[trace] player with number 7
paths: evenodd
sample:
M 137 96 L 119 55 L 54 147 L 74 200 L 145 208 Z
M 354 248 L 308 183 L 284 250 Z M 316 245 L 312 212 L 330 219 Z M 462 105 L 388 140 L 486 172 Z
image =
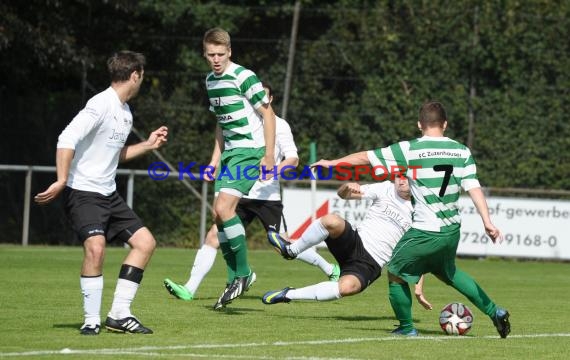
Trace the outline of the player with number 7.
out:
M 417 283 L 423 273 L 432 273 L 442 281 L 453 287 L 469 299 L 474 305 L 491 319 L 501 338 L 506 338 L 510 331 L 509 312 L 495 304 L 473 278 L 456 267 L 455 258 L 460 236 L 460 217 L 458 204 L 461 188 L 469 194 L 482 219 L 486 233 L 493 242 L 502 240 L 501 232 L 491 221 L 485 197 L 478 180 L 475 162 L 468 147 L 443 135 L 448 124 L 446 111 L 441 103 L 433 101 L 422 105 L 419 112 L 418 127 L 422 133 L 422 137 L 412 140 L 399 142 L 383 148 L 355 153 L 336 160 L 321 160 L 311 166 L 335 166 L 339 163 L 349 163 L 353 165 L 362 165 L 383 166 L 389 170 L 395 165 L 407 168 L 411 166 L 420 167 L 413 177 L 411 171 L 403 174 L 408 178 L 413 199 L 414 209 L 412 226 L 399 241 L 393 251 L 392 257 L 388 264 L 389 288 L 389 299 L 399 324 L 394 333 L 400 335 L 418 335 L 412 320 L 410 283 Z

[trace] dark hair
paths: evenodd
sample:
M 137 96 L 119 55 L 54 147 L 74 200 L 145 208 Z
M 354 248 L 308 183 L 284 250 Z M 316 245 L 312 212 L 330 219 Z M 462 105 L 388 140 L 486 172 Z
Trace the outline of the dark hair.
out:
M 443 128 L 444 123 L 447 121 L 447 117 L 445 109 L 441 103 L 433 101 L 429 101 L 431 102 L 424 103 L 421 108 L 419 114 L 419 121 L 422 129 L 433 127 L 439 127 Z
M 132 72 L 136 72 L 140 73 L 143 71 L 146 60 L 143 54 L 125 50 L 114 53 L 107 61 L 108 72 L 110 76 L 111 82 L 121 82 L 129 80 Z
M 273 91 L 271 85 L 267 84 L 269 83 L 263 82 L 262 81 L 262 85 L 263 87 L 268 89 L 268 92 L 267 95 L 269 99 L 272 95 L 273 97 Z

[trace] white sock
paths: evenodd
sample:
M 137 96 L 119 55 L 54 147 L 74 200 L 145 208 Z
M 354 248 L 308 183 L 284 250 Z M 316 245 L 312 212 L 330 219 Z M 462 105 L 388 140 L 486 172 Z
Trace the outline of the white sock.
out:
M 321 223 L 320 219 L 318 219 L 309 225 L 309 226 L 297 241 L 293 242 L 289 247 L 290 252 L 294 255 L 297 255 L 309 248 L 318 244 L 324 240 L 328 237 L 329 233 L 326 229 Z
M 292 300 L 309 300 L 326 301 L 333 300 L 341 298 L 338 282 L 327 281 L 301 288 L 297 289 L 292 289 L 287 292 L 286 297 Z
M 100 325 L 101 323 L 100 313 L 102 297 L 103 285 L 104 284 L 102 275 L 95 277 L 80 277 L 80 285 L 83 296 L 83 303 L 85 324 L 92 325 Z
M 140 284 L 130 281 L 125 279 L 119 278 L 117 282 L 116 288 L 111 309 L 108 315 L 114 319 L 121 319 L 133 316 L 130 311 L 130 306 L 135 296 L 137 291 Z
M 215 261 L 217 253 L 217 249 L 205 244 L 198 250 L 191 271 L 190 277 L 185 285 L 189 292 L 195 295 L 198 288 L 203 279 L 206 275 L 211 269 Z
M 318 266 L 327 276 L 331 275 L 333 271 L 334 265 L 330 263 L 321 256 L 317 252 L 314 247 L 311 247 L 297 255 L 296 259 L 297 259 L 314 266 Z

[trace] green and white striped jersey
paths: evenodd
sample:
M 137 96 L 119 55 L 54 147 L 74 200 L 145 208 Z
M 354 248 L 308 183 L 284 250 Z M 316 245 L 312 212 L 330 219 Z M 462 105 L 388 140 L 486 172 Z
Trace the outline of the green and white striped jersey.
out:
M 398 166 L 405 170 L 405 174 L 409 181 L 413 198 L 414 210 L 412 228 L 429 231 L 444 232 L 453 230 L 460 226 L 461 220 L 459 213 L 458 204 L 461 188 L 467 191 L 480 186 L 477 176 L 475 162 L 468 147 L 456 141 L 446 137 L 431 137 L 425 136 L 414 140 L 399 142 L 384 148 L 373 150 L 366 152 L 372 166 L 383 166 L 390 172 L 396 174 Z M 383 170 L 377 170 L 378 175 L 384 175 Z
M 206 76 L 206 87 L 210 105 L 210 110 L 215 114 L 223 134 L 225 145 L 224 150 L 239 148 L 259 148 L 265 146 L 263 127 L 263 119 L 256 109 L 269 102 L 268 98 L 260 81 L 254 72 L 234 63 L 230 63 L 224 73 L 218 76 L 211 72 Z

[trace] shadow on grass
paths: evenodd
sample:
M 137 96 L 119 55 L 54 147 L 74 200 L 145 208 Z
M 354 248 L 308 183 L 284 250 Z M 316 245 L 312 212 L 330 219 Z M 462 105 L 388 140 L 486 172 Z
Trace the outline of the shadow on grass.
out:
M 343 321 L 373 321 L 386 320 L 393 319 L 393 317 L 379 316 L 332 316 L 326 318 L 333 319 Z
M 80 328 L 83 324 L 81 323 L 70 323 L 68 324 L 53 324 L 53 326 L 51 327 L 58 329 L 69 329 L 71 328 L 79 330 Z
M 198 301 L 212 301 L 212 305 L 213 304 L 219 299 L 219 296 L 198 296 L 193 299 L 193 300 Z M 257 295 L 243 295 L 238 298 L 240 299 L 246 299 L 253 300 L 257 299 L 261 302 L 261 296 Z M 170 298 L 176 300 L 181 300 L 174 297 L 174 296 L 170 296 Z
M 232 304 L 228 304 L 227 306 L 219 310 L 214 310 L 212 306 L 206 306 L 208 305 L 202 306 L 206 309 L 210 310 L 214 313 L 217 313 L 225 315 L 244 315 L 250 313 L 259 312 L 263 312 L 263 310 L 258 309 L 238 307 L 232 306 Z
M 353 328 L 353 330 L 368 331 L 372 331 L 381 335 L 392 336 L 396 336 L 400 337 L 402 335 L 395 335 L 391 333 L 392 331 L 396 329 L 396 325 L 392 328 L 381 327 L 375 328 Z M 420 337 L 421 336 L 430 336 L 445 335 L 441 332 L 443 331 L 428 330 L 424 330 L 420 328 L 417 328 Z
M 395 321 L 394 316 L 366 316 L 362 315 L 356 316 L 338 316 L 330 315 L 332 316 L 322 315 L 310 315 L 306 316 L 302 315 L 293 315 L 289 314 L 285 315 L 277 314 L 271 314 L 271 316 L 276 317 L 281 317 L 289 319 L 293 319 L 306 320 L 308 319 L 313 320 L 322 320 L 329 321 L 334 319 L 335 320 L 351 322 L 372 321 L 386 321 L 391 320 Z

